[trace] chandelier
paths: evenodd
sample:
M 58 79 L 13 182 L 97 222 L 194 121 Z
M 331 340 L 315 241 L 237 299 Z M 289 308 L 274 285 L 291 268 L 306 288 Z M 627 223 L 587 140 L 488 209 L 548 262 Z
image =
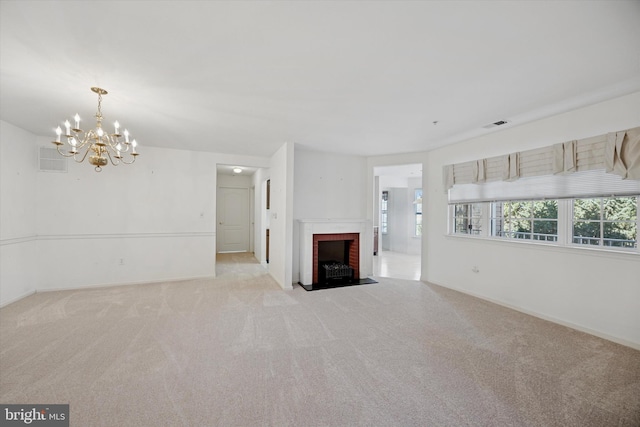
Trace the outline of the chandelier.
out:
M 56 140 L 52 142 L 56 147 L 58 152 L 65 157 L 72 157 L 76 162 L 81 163 L 92 153 L 89 157 L 89 163 L 95 166 L 96 172 L 100 172 L 110 161 L 115 167 L 121 163 L 128 164 L 134 163 L 138 154 L 136 150 L 137 143 L 135 139 L 130 141 L 130 134 L 126 128 L 121 135 L 118 120 L 114 124 L 114 133 L 109 134 L 102 127 L 103 118 L 101 110 L 102 95 L 109 93 L 102 88 L 94 87 L 90 89 L 98 95 L 98 107 L 95 115 L 96 121 L 96 128 L 85 131 L 80 128 L 80 118 L 78 114 L 75 115 L 73 129 L 68 119 L 64 122 L 65 130 L 64 137 L 68 146 L 68 152 L 64 152 L 60 149 L 65 143 L 61 142 L 62 130 L 60 126 L 55 129 Z M 124 136 L 124 141 L 119 139 Z M 124 159 L 126 154 L 128 160 Z

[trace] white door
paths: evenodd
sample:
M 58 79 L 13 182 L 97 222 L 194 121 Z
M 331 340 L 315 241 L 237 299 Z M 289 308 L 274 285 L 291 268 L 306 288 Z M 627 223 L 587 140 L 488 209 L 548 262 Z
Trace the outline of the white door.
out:
M 218 222 L 217 231 L 217 242 L 218 252 L 245 252 L 249 251 L 249 188 L 234 188 L 218 187 L 217 208 L 217 218 Z

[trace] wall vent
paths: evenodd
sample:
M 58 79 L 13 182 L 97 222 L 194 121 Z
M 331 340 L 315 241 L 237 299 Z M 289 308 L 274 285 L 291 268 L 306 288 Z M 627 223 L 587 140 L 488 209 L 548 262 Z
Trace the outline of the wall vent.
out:
M 63 157 L 59 154 L 55 148 L 44 147 L 40 147 L 39 152 L 39 171 L 44 172 L 60 172 L 67 173 L 67 158 Z
M 504 125 L 508 123 L 510 123 L 506 120 L 502 120 L 483 126 L 483 128 L 488 129 L 494 128 L 495 127 Z

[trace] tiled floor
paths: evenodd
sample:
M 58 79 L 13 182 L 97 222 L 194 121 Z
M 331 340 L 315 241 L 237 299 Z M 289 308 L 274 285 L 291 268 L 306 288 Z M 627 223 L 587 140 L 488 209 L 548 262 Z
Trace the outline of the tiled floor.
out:
M 374 276 L 413 280 L 420 280 L 421 270 L 421 255 L 410 255 L 402 253 L 387 251 L 381 251 L 374 258 L 373 264 Z

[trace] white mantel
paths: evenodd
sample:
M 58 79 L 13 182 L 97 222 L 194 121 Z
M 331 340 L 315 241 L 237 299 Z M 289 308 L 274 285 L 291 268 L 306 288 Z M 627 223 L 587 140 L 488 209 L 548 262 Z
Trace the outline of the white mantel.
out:
M 300 276 L 300 282 L 305 285 L 313 285 L 313 234 L 359 233 L 359 251 L 360 277 L 363 278 L 372 274 L 373 248 L 373 230 L 370 221 L 365 219 L 299 219 L 300 256 L 299 260 Z

